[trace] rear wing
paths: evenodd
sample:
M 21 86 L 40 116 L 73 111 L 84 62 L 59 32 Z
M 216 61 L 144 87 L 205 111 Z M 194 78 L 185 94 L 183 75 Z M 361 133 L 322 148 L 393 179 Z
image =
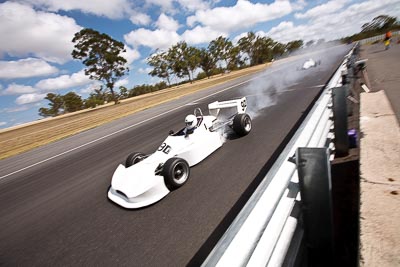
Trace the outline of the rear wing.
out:
M 208 105 L 209 113 L 211 115 L 217 117 L 220 111 L 220 109 L 229 108 L 235 108 L 237 109 L 237 113 L 240 114 L 245 113 L 245 112 L 247 108 L 247 104 L 246 97 L 242 97 L 244 98 L 239 99 L 224 101 L 217 101 L 213 102 Z

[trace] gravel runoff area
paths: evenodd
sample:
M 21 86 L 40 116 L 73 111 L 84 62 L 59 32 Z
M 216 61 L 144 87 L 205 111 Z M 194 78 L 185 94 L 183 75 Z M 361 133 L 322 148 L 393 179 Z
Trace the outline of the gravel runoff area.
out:
M 363 45 L 361 54 L 362 58 L 368 58 L 367 67 L 367 83 L 371 92 L 361 94 L 360 119 L 361 136 L 360 141 L 360 223 L 360 266 L 400 266 L 400 132 L 399 128 L 400 114 L 400 45 L 393 42 L 392 48 L 385 51 L 382 43 L 371 45 Z
M 256 73 L 265 69 L 269 64 L 262 64 L 260 65 L 212 77 L 197 81 L 191 84 L 185 84 L 123 100 L 117 106 L 112 103 L 92 109 L 88 109 L 52 118 L 48 118 L 6 129 L 0 129 L 0 160 L 15 155 L 25 152 L 32 149 L 61 139 L 129 115 L 195 92 L 201 90 L 233 80 L 237 78 Z

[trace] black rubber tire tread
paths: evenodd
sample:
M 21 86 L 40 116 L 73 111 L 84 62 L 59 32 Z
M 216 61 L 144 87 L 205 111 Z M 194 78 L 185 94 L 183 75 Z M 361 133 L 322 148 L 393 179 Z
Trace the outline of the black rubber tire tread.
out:
M 125 163 L 125 167 L 127 168 L 141 161 L 143 159 L 138 159 L 141 157 L 145 157 L 146 155 L 146 154 L 139 152 L 132 152 L 127 158 Z
M 251 130 L 251 119 L 249 115 L 245 113 L 241 113 L 243 114 L 237 114 L 234 118 L 232 127 L 235 133 L 239 136 L 244 136 L 248 134 Z M 246 129 L 246 121 L 250 122 L 250 129 Z
M 175 157 L 167 160 L 164 165 L 161 173 L 164 178 L 165 183 L 168 189 L 172 190 L 171 191 L 176 189 L 182 186 L 186 183 L 190 176 L 190 169 L 189 165 L 185 159 Z M 177 166 L 180 165 L 186 173 L 187 176 L 184 182 L 180 183 L 177 183 L 174 178 L 175 170 L 176 166 Z

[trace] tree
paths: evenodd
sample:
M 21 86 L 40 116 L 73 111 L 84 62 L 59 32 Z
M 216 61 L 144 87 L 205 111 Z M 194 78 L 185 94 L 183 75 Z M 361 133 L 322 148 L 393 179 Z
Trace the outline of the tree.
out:
M 95 30 L 86 28 L 76 33 L 72 41 L 75 45 L 75 49 L 71 52 L 74 59 L 82 60 L 83 64 L 88 68 L 85 68 L 85 73 L 91 79 L 102 81 L 108 90 L 110 90 L 113 101 L 117 104 L 118 100 L 113 89 L 116 81 L 126 74 L 129 70 L 127 66 L 127 60 L 120 54 L 126 51 L 122 42 L 115 40 L 106 34 L 102 34 Z
M 256 40 L 256 36 L 254 32 L 248 32 L 247 35 L 239 39 L 238 44 L 239 47 L 242 53 L 247 54 L 249 61 L 250 59 L 250 64 L 251 66 L 255 64 L 254 59 L 254 48 L 255 50 L 254 44 Z
M 152 68 L 153 66 L 153 70 L 149 72 L 149 75 L 154 76 L 156 76 L 162 79 L 166 79 L 169 87 L 171 85 L 170 82 L 170 78 L 173 73 L 173 68 L 172 63 L 169 57 L 167 52 L 162 52 L 156 51 L 155 53 L 150 56 L 147 60 L 147 62 Z
M 49 108 L 43 108 L 43 107 L 39 109 L 39 115 L 45 117 L 54 117 L 58 115 L 62 114 L 63 110 L 63 106 L 64 102 L 62 96 L 58 94 L 50 93 L 48 93 L 45 98 L 47 100 L 51 103 L 47 104 L 51 107 Z
M 199 66 L 200 58 L 200 52 L 196 47 L 188 46 L 186 42 L 182 41 L 171 47 L 168 51 L 168 57 L 170 61 L 171 59 L 172 64 L 172 68 L 175 74 L 180 78 L 187 76 L 190 82 L 192 82 L 194 70 Z
M 120 97 L 123 99 L 125 99 L 129 97 L 128 89 L 124 86 L 120 86 L 119 89 L 120 93 Z
M 289 53 L 290 53 L 302 47 L 303 45 L 303 41 L 301 40 L 294 40 L 296 41 L 292 41 L 288 43 L 287 42 L 286 49 Z
M 227 60 L 229 57 L 230 50 L 233 46 L 231 41 L 229 41 L 229 39 L 222 36 L 219 36 L 219 37 L 213 40 L 209 43 L 208 49 L 216 62 L 226 61 L 225 62 L 227 67 Z M 222 69 L 221 63 L 220 65 L 220 69 Z
M 392 17 L 387 15 L 382 15 L 375 17 L 372 21 L 363 25 L 362 26 L 362 31 L 360 32 L 378 31 L 383 30 L 387 30 L 395 25 L 396 25 L 397 19 L 396 17 Z
M 207 77 L 208 77 L 209 79 L 212 74 L 213 69 L 216 67 L 216 60 L 208 50 L 204 48 L 202 48 L 199 53 L 200 59 L 199 65 L 203 70 Z
M 62 98 L 64 110 L 65 113 L 70 112 L 74 112 L 80 110 L 81 110 L 84 105 L 81 96 L 78 95 L 74 92 L 70 92 L 63 96 L 62 97 Z
M 285 53 L 286 49 L 285 45 L 281 44 L 283 43 L 276 42 L 273 47 L 272 50 L 273 56 L 276 57 L 278 56 L 279 57 L 283 55 Z

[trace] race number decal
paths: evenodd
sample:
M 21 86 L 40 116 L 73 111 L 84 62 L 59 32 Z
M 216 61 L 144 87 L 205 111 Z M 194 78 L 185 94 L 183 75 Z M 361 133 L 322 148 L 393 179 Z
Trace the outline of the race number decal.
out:
M 165 153 L 166 154 L 168 154 L 170 152 L 171 148 L 170 146 L 165 143 L 164 143 L 159 147 L 158 151 L 161 151 Z
M 245 99 L 241 101 L 241 106 L 243 111 L 245 111 L 245 109 L 247 106 L 246 100 Z

